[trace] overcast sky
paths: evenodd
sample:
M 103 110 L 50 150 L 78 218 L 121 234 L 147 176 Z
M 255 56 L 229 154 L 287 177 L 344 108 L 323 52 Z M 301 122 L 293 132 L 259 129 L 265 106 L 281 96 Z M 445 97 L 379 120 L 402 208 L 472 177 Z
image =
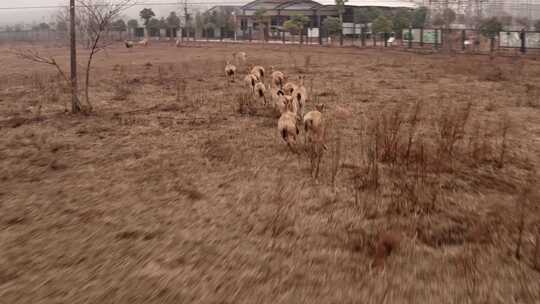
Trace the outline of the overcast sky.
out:
M 59 8 L 51 9 L 22 9 L 8 10 L 2 9 L 9 7 L 49 6 L 60 5 L 67 5 L 69 1 L 67 0 L 0 0 L 0 25 L 19 23 L 46 22 L 50 21 L 52 16 Z M 179 12 L 181 6 L 177 5 L 152 5 L 146 3 L 169 3 L 180 2 L 177 0 L 135 0 L 138 2 L 143 2 L 146 4 L 142 6 L 136 6 L 123 13 L 128 17 L 138 17 L 138 12 L 144 7 L 148 7 L 152 8 L 158 17 L 165 16 L 171 11 L 175 11 Z M 220 2 L 229 3 L 233 2 L 236 4 L 250 2 L 247 0 L 187 0 L 189 1 L 198 3 L 205 2 L 211 2 L 206 7 L 212 6 L 215 3 Z

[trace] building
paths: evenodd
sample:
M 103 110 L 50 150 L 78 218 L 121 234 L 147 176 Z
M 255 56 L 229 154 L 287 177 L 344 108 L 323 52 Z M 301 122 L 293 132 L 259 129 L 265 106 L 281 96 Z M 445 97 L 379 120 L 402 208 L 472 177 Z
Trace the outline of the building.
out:
M 334 0 L 322 0 L 318 1 L 308 0 L 255 0 L 239 8 L 241 12 L 237 17 L 239 24 L 239 30 L 243 33 L 249 30 L 258 31 L 261 27 L 256 17 L 255 13 L 259 10 L 264 9 L 266 17 L 270 26 L 270 31 L 274 33 L 281 30 L 284 22 L 294 15 L 300 14 L 309 17 L 308 28 L 319 28 L 326 17 L 338 17 L 339 13 Z M 346 3 L 343 18 L 343 22 L 344 34 L 347 34 L 346 30 L 354 28 L 354 18 L 353 9 L 359 7 L 377 7 L 385 10 L 397 8 L 404 8 L 413 9 L 418 7 L 417 3 L 407 0 L 350 0 Z

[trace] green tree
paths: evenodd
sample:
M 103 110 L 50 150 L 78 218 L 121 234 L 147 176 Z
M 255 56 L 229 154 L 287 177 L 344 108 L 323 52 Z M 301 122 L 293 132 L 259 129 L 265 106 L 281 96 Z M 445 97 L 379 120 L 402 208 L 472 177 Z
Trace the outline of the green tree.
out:
M 291 20 L 288 20 L 283 23 L 283 27 L 286 32 L 288 32 L 293 35 L 298 35 L 301 29 L 300 28 L 296 23 Z
M 112 23 L 112 27 L 114 31 L 123 32 L 127 30 L 127 28 L 126 24 L 123 19 L 118 19 Z
M 173 38 L 174 34 L 173 35 L 173 30 L 177 30 L 180 28 L 181 22 L 180 18 L 177 15 L 175 11 L 171 12 L 170 13 L 166 20 L 166 24 L 167 28 L 170 30 L 170 35 L 171 39 Z
M 369 20 L 369 22 L 373 22 L 375 20 L 379 17 L 385 14 L 383 12 L 380 8 L 374 7 L 369 7 L 365 9 Z
M 442 14 L 445 25 L 446 28 L 450 28 L 451 24 L 455 21 L 457 16 L 456 15 L 455 11 L 449 8 L 446 8 L 443 12 L 443 14 Z
M 382 15 L 373 21 L 372 27 L 372 31 L 375 33 L 389 33 L 392 31 L 393 25 L 392 21 L 386 17 Z
M 263 39 L 266 40 L 266 36 L 268 24 L 268 16 L 266 15 L 267 11 L 267 10 L 263 8 L 260 8 L 255 11 L 254 15 L 256 23 L 262 25 L 263 33 Z
M 482 20 L 480 23 L 479 30 L 482 35 L 490 39 L 490 49 L 492 55 L 495 47 L 495 37 L 503 30 L 503 26 L 501 22 L 496 17 L 492 17 Z
M 128 21 L 127 26 L 130 29 L 135 29 L 139 27 L 138 21 L 136 19 L 132 19 Z
M 534 25 L 536 31 L 540 31 L 540 19 L 536 21 Z
M 291 19 L 286 21 L 283 25 L 283 26 L 285 30 L 293 35 L 296 35 L 301 34 L 304 28 L 310 21 L 308 17 L 301 14 L 296 14 L 292 16 L 291 15 Z
M 206 20 L 205 22 L 211 24 L 216 27 L 223 28 L 224 31 L 233 31 L 235 28 L 234 19 L 232 14 L 235 8 L 223 7 L 217 10 L 213 10 L 211 13 L 205 13 Z
M 522 28 L 525 28 L 523 29 L 528 30 L 530 27 L 530 19 L 526 17 L 520 17 L 515 19 L 516 24 Z
M 167 29 L 168 27 L 168 25 L 164 17 L 161 17 L 159 20 L 159 28 L 162 29 Z
M 197 12 L 195 16 L 195 25 L 196 29 L 201 30 L 206 30 L 213 27 L 215 25 L 211 22 L 209 14 L 205 13 L 201 14 L 200 12 Z
M 364 28 L 367 23 L 369 23 L 369 17 L 365 9 L 366 8 L 354 8 L 353 11 L 353 33 L 355 34 L 357 33 L 356 28 L 356 24 L 361 24 L 361 28 Z
M 482 20 L 480 23 L 479 29 L 481 34 L 486 37 L 491 39 L 495 38 L 498 34 L 500 32 L 503 30 L 503 26 L 501 22 L 496 17 L 492 17 Z
M 140 18 L 144 20 L 144 26 L 147 28 L 150 21 L 154 16 L 155 18 L 155 14 L 152 9 L 146 8 L 142 9 L 139 14 Z
M 266 27 L 268 20 L 268 16 L 266 16 L 267 10 L 263 8 L 260 8 L 256 10 L 254 14 L 254 18 L 256 22 L 256 23 L 261 24 L 264 26 L 262 27 Z
M 456 20 L 456 14 L 452 9 L 448 8 L 445 8 L 441 14 L 437 14 L 432 22 L 434 26 L 441 27 L 450 28 L 451 24 Z
M 412 15 L 410 11 L 406 9 L 398 9 L 395 14 L 392 21 L 393 26 L 393 30 L 399 38 L 400 37 L 401 37 L 403 30 L 410 27 L 412 24 Z
M 368 18 L 370 17 L 366 9 L 364 8 L 354 8 L 353 11 L 353 19 L 355 24 L 366 24 L 370 22 L 371 20 Z
M 504 27 L 510 27 L 513 23 L 513 18 L 510 14 L 504 13 L 503 13 L 498 16 L 498 19 Z
M 155 18 L 151 18 L 148 22 L 146 26 L 150 36 L 157 36 L 159 32 L 160 26 L 160 22 L 159 20 Z
M 178 29 L 180 27 L 181 21 L 180 19 L 175 12 L 170 12 L 169 16 L 167 17 L 166 21 L 168 28 L 174 29 Z
M 417 28 L 425 27 L 424 26 L 426 22 L 428 14 L 428 9 L 425 7 L 421 7 L 414 10 L 411 17 L 412 27 Z
M 337 9 L 339 15 L 339 19 L 341 24 L 343 23 L 343 15 L 345 11 L 345 4 L 349 1 L 347 0 L 335 0 L 335 5 Z
M 56 31 L 63 32 L 67 32 L 68 29 L 67 24 L 66 22 L 62 20 L 58 20 L 56 23 Z
M 155 18 L 152 18 L 148 21 L 147 26 L 150 29 L 159 29 L 161 24 L 159 20 Z
M 50 25 L 46 23 L 40 23 L 39 25 L 39 29 L 42 30 L 48 30 L 50 29 Z
M 328 34 L 332 36 L 340 34 L 342 31 L 342 23 L 339 18 L 333 17 L 328 17 L 324 19 L 323 24 L 323 28 L 325 28 Z

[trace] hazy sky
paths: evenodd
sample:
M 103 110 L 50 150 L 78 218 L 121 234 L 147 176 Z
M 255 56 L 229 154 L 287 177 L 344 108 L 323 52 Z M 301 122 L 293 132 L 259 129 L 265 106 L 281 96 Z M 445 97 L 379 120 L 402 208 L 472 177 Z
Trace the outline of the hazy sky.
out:
M 45 6 L 63 5 L 67 5 L 69 1 L 67 0 L 0 0 L 0 25 L 10 24 L 22 22 L 28 23 L 37 22 L 47 22 L 51 20 L 51 17 L 59 8 L 51 9 L 23 9 L 6 10 L 2 8 L 11 7 Z M 140 6 L 136 6 L 123 13 L 129 17 L 137 17 L 140 10 L 144 7 L 151 7 L 158 17 L 165 16 L 171 11 L 180 11 L 180 5 L 152 5 L 149 3 L 173 3 L 178 2 L 182 3 L 184 1 L 172 0 L 136 0 L 136 2 L 144 2 L 145 4 Z M 250 2 L 247 0 L 187 0 L 189 1 L 198 3 L 206 2 L 210 3 L 204 6 L 208 7 L 211 6 L 218 2 L 240 4 Z

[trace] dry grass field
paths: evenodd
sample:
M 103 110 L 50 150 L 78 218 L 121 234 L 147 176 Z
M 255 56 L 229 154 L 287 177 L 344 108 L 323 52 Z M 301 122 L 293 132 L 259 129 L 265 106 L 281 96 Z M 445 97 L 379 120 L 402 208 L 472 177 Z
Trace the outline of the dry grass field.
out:
M 145 48 L 125 49 L 119 45 L 97 55 L 90 91 L 94 111 L 86 116 L 64 113 L 70 93 L 53 68 L 21 60 L 4 48 L 0 50 L 0 303 L 450 303 L 540 303 L 540 191 L 538 175 L 540 160 L 540 60 L 479 56 L 421 55 L 404 52 L 292 46 L 205 45 L 177 48 L 158 44 Z M 305 74 L 310 110 L 316 102 L 326 103 L 327 150 L 323 153 L 319 179 L 312 178 L 310 157 L 300 132 L 299 154 L 291 153 L 277 132 L 277 119 L 271 108 L 250 100 L 243 82 L 244 66 L 235 84 L 227 84 L 223 70 L 226 59 L 239 50 L 247 51 L 249 63 L 278 67 L 293 80 Z M 53 56 L 63 64 L 68 62 L 66 49 L 40 48 L 41 54 Z

